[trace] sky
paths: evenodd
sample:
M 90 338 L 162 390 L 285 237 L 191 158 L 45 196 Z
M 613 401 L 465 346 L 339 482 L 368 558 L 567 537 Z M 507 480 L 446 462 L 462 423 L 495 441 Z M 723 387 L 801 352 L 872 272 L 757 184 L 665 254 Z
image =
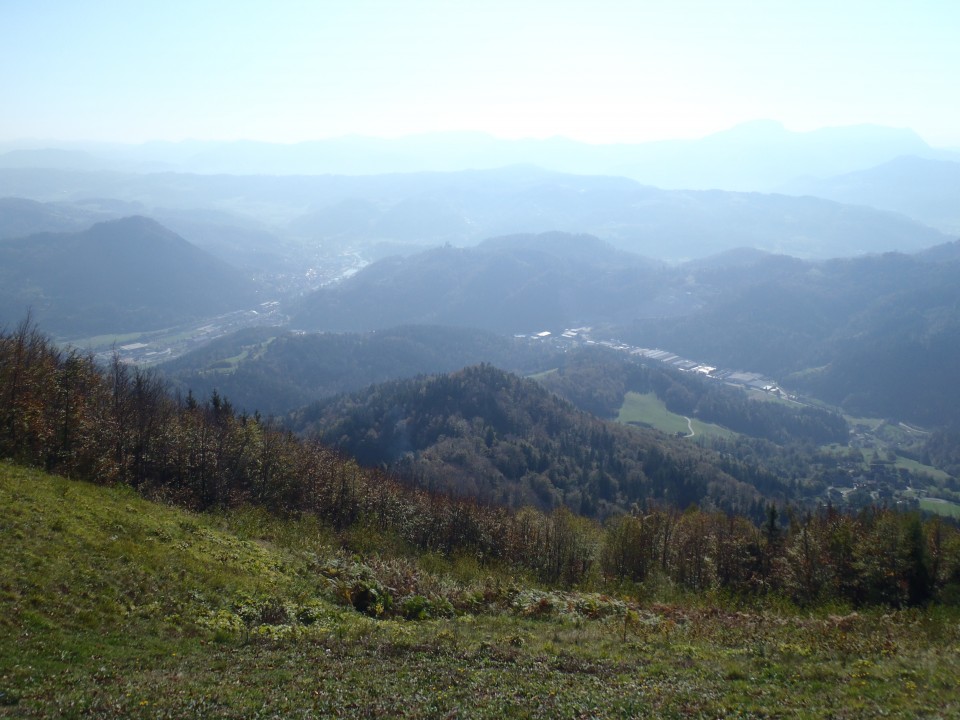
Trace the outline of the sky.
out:
M 246 139 L 288 143 L 354 134 L 387 137 L 438 131 L 479 131 L 505 138 L 566 137 L 595 144 L 700 137 L 755 119 L 775 119 L 794 131 L 864 123 L 911 128 L 936 147 L 960 147 L 960 2 L 949 0 L 555 0 L 273 0 L 269 2 L 182 0 L 0 0 L 0 141 L 27 139 L 124 142 Z

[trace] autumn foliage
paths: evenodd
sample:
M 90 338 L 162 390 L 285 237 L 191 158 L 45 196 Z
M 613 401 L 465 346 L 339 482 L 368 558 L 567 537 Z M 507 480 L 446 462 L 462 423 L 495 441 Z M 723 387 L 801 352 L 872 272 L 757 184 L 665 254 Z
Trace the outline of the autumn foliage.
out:
M 960 535 L 954 526 L 885 508 L 868 509 L 854 516 L 824 508 L 796 511 L 768 509 L 767 521 L 759 525 L 741 516 L 650 504 L 610 518 L 603 527 L 562 507 L 549 514 L 528 508 L 515 511 L 409 488 L 382 472 L 366 469 L 318 442 L 303 439 L 259 417 L 236 412 L 228 400 L 215 393 L 205 400 L 172 396 L 155 373 L 115 361 L 101 369 L 89 355 L 59 348 L 26 320 L 12 331 L 0 333 L 0 456 L 66 476 L 103 484 L 125 483 L 149 495 L 202 511 L 251 503 L 281 514 L 311 513 L 335 529 L 386 536 L 414 550 L 477 556 L 480 562 L 512 567 L 553 584 L 640 587 L 656 582 L 694 591 L 721 590 L 739 594 L 780 594 L 805 605 L 831 601 L 898 606 L 960 600 Z

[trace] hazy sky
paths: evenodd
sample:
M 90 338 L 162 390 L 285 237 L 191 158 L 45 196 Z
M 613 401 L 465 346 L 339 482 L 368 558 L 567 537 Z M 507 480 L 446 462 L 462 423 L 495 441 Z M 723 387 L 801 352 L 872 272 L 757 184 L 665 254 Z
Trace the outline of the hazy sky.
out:
M 960 146 L 960 6 L 955 0 L 547 0 L 332 0 L 255 2 L 187 0 L 0 0 L 0 140 L 27 138 L 137 142 L 149 139 L 251 139 L 288 142 L 350 134 L 393 136 L 436 130 L 478 130 L 504 137 L 564 136 L 599 143 L 701 136 L 750 119 L 774 118 L 794 130 L 863 123 L 913 128 L 935 146 Z

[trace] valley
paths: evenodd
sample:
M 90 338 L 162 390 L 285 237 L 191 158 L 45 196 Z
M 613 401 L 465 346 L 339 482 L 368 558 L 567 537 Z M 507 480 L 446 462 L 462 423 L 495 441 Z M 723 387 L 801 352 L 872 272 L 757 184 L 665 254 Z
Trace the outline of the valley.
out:
M 939 645 L 909 641 L 906 629 L 876 636 L 874 613 L 903 613 L 903 625 L 953 611 L 960 576 L 954 523 L 960 515 L 960 439 L 955 432 L 958 247 L 945 232 L 887 212 L 807 198 L 715 191 L 659 190 L 621 178 L 576 176 L 531 167 L 380 176 L 244 177 L 0 169 L 0 184 L 29 196 L 0 202 L 0 313 L 6 325 L 0 341 L 0 456 L 16 460 L 0 472 L 16 479 L 27 465 L 129 493 L 127 505 L 152 518 L 146 499 L 160 500 L 194 515 L 140 521 L 110 498 L 52 478 L 54 490 L 31 496 L 18 481 L 0 496 L 25 521 L 0 525 L 22 550 L 30 527 L 85 539 L 98 563 L 88 568 L 67 549 L 67 565 L 36 576 L 21 554 L 5 558 L 16 574 L 0 591 L 15 620 L 0 622 L 0 662 L 17 639 L 41 672 L 3 671 L 0 706 L 42 716 L 64 706 L 111 717 L 159 708 L 245 714 L 255 700 L 282 711 L 293 696 L 303 708 L 400 712 L 356 666 L 391 676 L 390 692 L 407 693 L 435 676 L 436 698 L 414 705 L 421 717 L 463 706 L 452 676 L 468 689 L 515 670 L 507 695 L 492 694 L 472 715 L 507 716 L 518 693 L 549 693 L 552 711 L 658 714 L 675 705 L 722 715 L 755 701 L 739 679 L 770 671 L 851 683 L 851 644 L 878 669 L 866 686 L 879 707 L 926 709 L 929 696 L 884 691 L 892 671 L 881 648 L 894 647 L 916 667 Z M 103 633 L 116 638 L 113 668 L 143 664 L 141 649 L 116 635 L 120 615 L 138 637 L 165 649 L 171 674 L 190 667 L 193 681 L 115 682 L 119 696 L 96 689 L 45 651 L 48 642 L 84 657 Z M 259 665 L 266 655 L 276 668 L 303 657 L 324 669 L 307 695 L 275 695 L 276 676 Z M 100 582 L 94 606 L 84 587 L 112 567 L 114 544 L 145 566 L 127 583 Z M 253 693 L 216 690 L 209 663 L 231 662 Z M 842 690 L 805 693 L 805 707 L 859 706 Z M 69 497 L 107 529 L 81 529 L 55 497 Z M 201 594 L 156 568 L 179 562 Z M 596 691 L 596 677 L 629 693 L 622 703 Z M 767 677 L 763 690 L 790 708 L 786 687 Z M 812 632 L 834 639 L 815 645 L 800 640 Z M 638 682 L 636 667 L 655 667 L 658 673 Z M 50 581 L 65 604 L 45 600 Z
M 281 327 L 287 325 L 288 319 L 282 312 L 278 301 L 267 301 L 260 304 L 257 309 L 233 311 L 182 326 L 140 333 L 134 332 L 121 335 L 105 335 L 63 341 L 64 345 L 93 353 L 99 362 L 107 365 L 115 355 L 122 363 L 149 366 L 175 359 L 186 353 L 204 346 L 217 339 L 246 328 L 263 327 Z
M 827 485 L 819 501 L 849 508 L 859 508 L 875 503 L 889 503 L 902 508 L 922 508 L 926 511 L 951 517 L 956 517 L 960 486 L 957 479 L 932 466 L 917 461 L 918 449 L 929 432 L 902 422 L 846 416 L 846 420 L 850 425 L 850 441 L 823 447 L 838 458 L 836 469 L 845 480 L 841 485 Z M 577 335 L 583 342 L 596 344 L 649 361 L 654 361 L 703 378 L 748 390 L 757 402 L 786 402 L 800 407 L 821 408 L 836 412 L 840 410 L 815 399 L 786 391 L 771 380 L 749 371 L 719 369 L 658 349 L 637 348 L 614 341 L 593 341 L 581 329 Z M 617 421 L 649 426 L 690 439 L 697 436 L 730 438 L 732 433 L 727 429 L 671 413 L 655 394 L 640 395 L 628 391 L 618 412 Z M 559 337 L 570 338 L 569 330 Z
M 0 720 L 308 720 L 334 718 L 614 720 L 937 720 L 960 717 L 960 108 L 956 100 L 958 3 L 526 2 L 87 2 L 0 2 L 0 562 Z

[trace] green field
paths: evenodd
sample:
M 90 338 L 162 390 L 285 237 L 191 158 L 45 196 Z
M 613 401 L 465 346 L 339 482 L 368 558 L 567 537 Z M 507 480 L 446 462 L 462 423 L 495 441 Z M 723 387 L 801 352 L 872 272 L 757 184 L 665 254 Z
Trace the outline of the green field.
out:
M 954 503 L 949 501 L 932 498 L 920 498 L 919 503 L 921 510 L 934 513 L 938 515 L 960 519 L 960 504 Z
M 935 467 L 923 464 L 915 460 L 897 455 L 893 463 L 894 467 L 908 470 L 914 473 L 924 474 L 937 481 L 949 480 L 951 476 L 947 473 Z M 820 446 L 821 450 L 842 458 L 849 458 L 851 454 L 859 451 L 833 442 L 832 444 Z M 864 470 L 869 469 L 872 457 L 875 451 L 870 449 L 860 451 L 864 460 L 860 463 Z M 885 448 L 880 448 L 879 453 L 886 453 Z
M 250 360 L 256 360 L 263 356 L 269 346 L 277 337 L 270 337 L 261 342 L 244 346 L 237 354 L 208 363 L 207 369 L 201 372 L 216 374 L 230 374 L 234 372 L 243 361 Z
M 0 717 L 180 718 L 315 717 L 490 718 L 784 718 L 957 717 L 960 712 L 960 613 L 955 610 L 800 610 L 779 602 L 740 601 L 712 594 L 684 595 L 658 582 L 613 594 L 577 589 L 546 588 L 472 558 L 406 554 L 389 541 L 359 555 L 357 530 L 341 536 L 307 518 L 281 520 L 251 509 L 204 516 L 145 501 L 126 488 L 102 488 L 0 463 Z M 358 588 L 377 588 L 394 599 L 364 613 L 355 609 Z
M 707 436 L 727 438 L 734 437 L 736 433 L 717 425 L 705 423 L 692 418 L 689 425 L 685 417 L 669 411 L 663 402 L 653 393 L 642 394 L 628 391 L 617 417 L 617 421 L 626 424 L 637 424 L 651 427 L 666 433 L 688 436 L 692 427 L 695 436 Z
M 553 368 L 544 371 L 528 375 L 528 378 L 533 380 L 538 381 L 543 379 L 558 372 L 558 368 Z
M 754 388 L 747 387 L 744 390 L 748 397 L 754 400 L 762 402 L 770 402 L 790 407 L 795 409 L 803 404 L 796 401 L 768 392 Z
M 905 457 L 897 456 L 895 464 L 896 468 L 904 468 L 913 472 L 926 474 L 937 480 L 942 481 L 949 480 L 951 476 L 947 473 L 939 469 Z

